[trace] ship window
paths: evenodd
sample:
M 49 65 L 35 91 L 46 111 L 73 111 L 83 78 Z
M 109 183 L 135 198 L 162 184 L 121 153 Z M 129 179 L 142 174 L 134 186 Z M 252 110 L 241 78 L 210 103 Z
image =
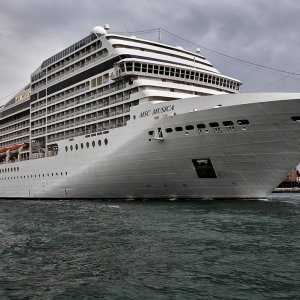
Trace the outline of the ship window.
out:
M 217 122 L 212 122 L 208 124 L 210 125 L 208 126 L 213 127 L 219 127 L 219 123 Z
M 153 132 L 152 130 L 148 132 L 149 137 L 150 136 L 153 136 L 154 132 L 154 130 Z
M 86 142 L 86 147 L 89 148 L 89 142 Z
M 155 65 L 154 66 L 154 74 L 158 74 L 158 72 L 159 66 Z
M 127 61 L 126 66 L 127 71 L 132 71 L 132 62 L 128 62 Z
M 164 68 L 165 67 L 161 66 L 159 68 L 159 73 L 160 75 L 164 75 Z
M 170 75 L 173 76 L 175 75 L 175 69 L 173 68 L 171 68 L 171 72 Z
M 206 128 L 206 125 L 202 123 L 198 124 L 197 123 L 197 127 L 198 129 L 202 129 Z
M 290 118 L 294 121 L 300 122 L 300 116 L 294 116 L 296 117 L 292 117 Z
M 245 119 L 241 120 L 238 120 L 237 123 L 239 125 L 245 125 L 249 124 L 249 121 Z
M 84 147 L 84 144 L 82 142 L 81 144 L 81 149 L 85 148 Z
M 98 140 L 98 145 L 101 146 L 101 140 Z
M 68 151 L 68 147 L 66 145 L 65 149 L 66 153 Z
M 192 125 L 189 125 L 185 126 L 186 130 L 194 130 L 194 126 Z
M 231 121 L 224 121 L 222 122 L 224 126 L 232 126 L 233 124 L 233 122 Z
M 168 133 L 174 132 L 173 131 L 173 129 L 171 128 L 166 128 L 165 132 L 166 131 Z
M 170 72 L 170 68 L 169 67 L 165 67 L 165 75 L 169 76 Z
M 217 178 L 217 176 L 213 166 L 210 159 L 206 158 L 202 158 L 200 159 L 192 159 L 192 164 L 193 162 L 194 167 L 199 178 Z
M 106 146 L 108 143 L 108 139 L 105 139 L 104 142 Z
M 179 131 L 177 132 L 182 131 L 183 131 L 183 128 L 181 127 L 175 127 L 175 131 Z
M 152 74 L 153 72 L 153 65 L 148 65 L 148 73 Z
M 19 171 L 19 167 L 17 167 L 17 171 Z
M 147 65 L 146 64 L 142 64 L 142 72 L 147 72 Z
M 140 72 L 141 68 L 141 64 L 139 63 L 135 63 L 134 66 L 134 70 L 138 72 Z
M 70 146 L 70 151 L 73 151 L 73 145 Z
M 75 147 L 76 150 L 78 150 L 78 144 L 76 144 Z
M 95 147 L 95 141 L 92 141 L 92 146 Z

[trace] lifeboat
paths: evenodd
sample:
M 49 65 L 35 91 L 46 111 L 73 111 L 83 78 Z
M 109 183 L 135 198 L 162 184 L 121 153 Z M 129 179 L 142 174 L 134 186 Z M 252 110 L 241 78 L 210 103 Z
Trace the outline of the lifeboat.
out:
M 5 155 L 8 150 L 13 153 L 20 149 L 20 148 L 24 146 L 25 147 L 29 145 L 26 143 L 22 144 L 17 144 L 13 146 L 10 147 L 0 148 L 0 156 Z
M 10 147 L 9 146 L 9 150 L 12 151 L 18 150 L 20 148 L 25 144 L 18 144 Z

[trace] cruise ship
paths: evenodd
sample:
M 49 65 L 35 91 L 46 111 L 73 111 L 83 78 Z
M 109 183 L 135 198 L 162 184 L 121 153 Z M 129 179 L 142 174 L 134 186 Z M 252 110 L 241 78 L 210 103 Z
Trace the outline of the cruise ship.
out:
M 30 83 L 0 108 L 0 193 L 2 198 L 111 198 L 133 199 L 147 198 L 264 198 L 279 184 L 300 161 L 300 93 L 240 94 L 241 81 L 221 74 L 199 51 L 192 52 L 185 49 L 134 37 L 110 33 L 107 27 L 96 26 L 86 37 L 42 62 L 38 69 L 32 73 Z

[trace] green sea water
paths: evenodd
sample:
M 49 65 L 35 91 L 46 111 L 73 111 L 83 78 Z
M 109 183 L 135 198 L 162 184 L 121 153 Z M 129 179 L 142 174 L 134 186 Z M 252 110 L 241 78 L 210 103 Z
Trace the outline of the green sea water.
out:
M 236 200 L 216 201 L 198 201 L 194 200 L 178 201 L 105 201 L 11 200 L 0 199 L 0 299 L 178 299 L 300 299 L 300 194 L 274 194 L 266 201 L 240 201 Z

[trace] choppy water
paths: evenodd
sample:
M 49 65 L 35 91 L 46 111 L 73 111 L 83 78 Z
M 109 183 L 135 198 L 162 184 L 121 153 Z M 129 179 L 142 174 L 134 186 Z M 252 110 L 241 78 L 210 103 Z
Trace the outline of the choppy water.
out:
M 300 195 L 291 194 L 283 195 L 276 194 L 268 201 L 144 201 L 137 202 L 117 201 L 54 201 L 0 200 L 0 299 L 194 299 L 300 299 Z

